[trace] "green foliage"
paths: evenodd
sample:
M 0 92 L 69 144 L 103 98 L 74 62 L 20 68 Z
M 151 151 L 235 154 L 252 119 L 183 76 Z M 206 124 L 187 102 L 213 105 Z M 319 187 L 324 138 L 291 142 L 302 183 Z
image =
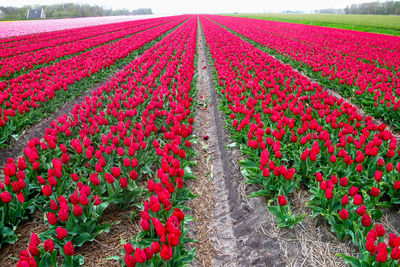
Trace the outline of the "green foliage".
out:
M 347 6 L 344 10 L 346 14 L 366 14 L 387 15 L 400 15 L 400 1 L 388 1 L 382 2 L 374 1 L 376 2 L 371 2 L 356 4 L 352 4 L 351 6 Z
M 67 4 L 60 4 L 41 6 L 34 6 L 12 7 L 13 6 L 4 7 L 0 6 L 0 8 L 5 14 L 5 20 L 23 20 L 27 19 L 27 13 L 28 9 L 33 8 L 43 8 L 47 18 L 65 18 L 82 17 L 105 16 L 130 15 L 138 15 L 153 14 L 151 8 L 140 8 L 135 10 L 121 9 L 116 10 L 110 9 L 106 9 L 103 7 L 96 5 L 93 6 L 86 4 L 65 3 Z
M 267 206 L 269 211 L 270 212 L 275 216 L 275 220 L 278 224 L 278 227 L 292 228 L 297 224 L 305 217 L 306 217 L 306 213 L 299 216 L 295 214 L 293 214 L 290 208 L 290 204 L 288 202 L 288 204 L 284 206 L 280 206 L 279 204 L 274 206 L 275 205 L 272 204 L 277 202 L 276 198 L 272 199 L 270 199 Z

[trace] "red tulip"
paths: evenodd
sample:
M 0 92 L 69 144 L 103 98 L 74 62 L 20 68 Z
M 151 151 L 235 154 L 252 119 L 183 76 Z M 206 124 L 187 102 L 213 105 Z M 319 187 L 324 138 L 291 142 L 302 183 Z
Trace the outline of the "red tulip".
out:
M 391 258 L 394 260 L 399 260 L 400 258 L 400 250 L 399 246 L 395 247 L 394 247 L 391 253 Z
M 151 245 L 151 249 L 153 253 L 153 254 L 157 254 L 160 250 L 160 244 L 156 241 L 154 241 Z
M 285 196 L 278 196 L 278 202 L 280 206 L 285 206 L 287 204 L 287 200 L 286 200 Z
M 54 249 L 54 243 L 51 239 L 47 239 L 49 240 L 44 241 L 44 243 L 43 247 L 45 251 L 51 253 Z
M 136 261 L 134 256 L 132 255 L 125 255 L 125 260 L 124 260 L 126 265 L 129 267 L 135 267 L 136 265 Z
M 171 259 L 172 255 L 172 250 L 171 246 L 167 246 L 166 244 L 163 244 L 162 247 L 160 254 L 161 258 L 166 261 L 169 261 Z
M 74 253 L 74 247 L 71 241 L 68 241 L 64 246 L 64 250 L 63 248 L 65 255 L 70 256 L 72 256 Z
M 369 227 L 371 225 L 372 221 L 369 215 L 370 214 L 365 214 L 364 216 L 363 214 L 362 221 L 362 225 L 365 227 Z
M 56 228 L 57 238 L 60 239 L 64 239 L 67 235 L 68 233 L 66 229 L 60 226 Z
M 349 214 L 347 210 L 345 209 L 341 209 L 343 210 L 339 211 L 340 218 L 343 220 L 347 220 L 349 216 Z

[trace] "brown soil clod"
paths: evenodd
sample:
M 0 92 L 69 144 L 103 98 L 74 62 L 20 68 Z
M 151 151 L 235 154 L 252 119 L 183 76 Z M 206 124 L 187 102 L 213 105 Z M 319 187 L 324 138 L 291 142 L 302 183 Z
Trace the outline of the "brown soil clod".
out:
M 19 238 L 14 244 L 4 244 L 0 251 L 0 266 L 16 266 L 16 261 L 10 257 L 18 257 L 21 251 L 27 248 L 27 245 L 31 237 L 32 232 L 39 234 L 47 230 L 47 226 L 43 222 L 43 212 L 36 212 L 30 216 L 28 220 L 23 222 L 15 231 Z

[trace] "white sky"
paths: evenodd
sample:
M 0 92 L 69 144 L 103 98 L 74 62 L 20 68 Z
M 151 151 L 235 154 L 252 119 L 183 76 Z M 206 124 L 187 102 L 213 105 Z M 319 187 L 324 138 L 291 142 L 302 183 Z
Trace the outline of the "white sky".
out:
M 82 3 L 102 6 L 108 8 L 118 9 L 125 8 L 129 9 L 146 8 L 152 8 L 154 14 L 171 14 L 194 13 L 229 13 L 238 12 L 243 13 L 247 12 L 251 13 L 278 12 L 285 10 L 295 10 L 308 11 L 326 8 L 343 8 L 351 4 L 356 3 L 371 2 L 372 0 L 295 0 L 218 0 L 202 0 L 198 1 L 184 0 L 116 0 L 112 1 L 108 0 L 0 0 L 0 6 L 12 6 L 56 4 L 65 3 Z

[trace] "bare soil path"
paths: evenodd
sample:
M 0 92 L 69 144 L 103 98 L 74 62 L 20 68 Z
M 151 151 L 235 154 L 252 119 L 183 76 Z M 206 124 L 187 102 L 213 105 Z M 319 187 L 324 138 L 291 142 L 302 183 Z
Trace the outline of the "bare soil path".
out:
M 196 220 L 195 229 L 199 241 L 196 245 L 198 252 L 197 260 L 193 265 L 202 266 L 286 266 L 286 259 L 277 239 L 265 235 L 262 230 L 273 227 L 271 220 L 264 201 L 260 198 L 247 198 L 247 194 L 252 191 L 244 182 L 238 163 L 241 154 L 239 150 L 224 149 L 230 143 L 228 134 L 224 131 L 224 121 L 218 108 L 219 98 L 213 86 L 212 74 L 205 47 L 205 42 L 201 28 L 198 28 L 198 81 L 199 107 L 196 113 L 196 134 L 201 142 L 197 145 L 199 154 L 196 168 L 193 173 L 200 179 L 193 186 L 194 193 L 200 195 L 192 204 L 193 212 Z

